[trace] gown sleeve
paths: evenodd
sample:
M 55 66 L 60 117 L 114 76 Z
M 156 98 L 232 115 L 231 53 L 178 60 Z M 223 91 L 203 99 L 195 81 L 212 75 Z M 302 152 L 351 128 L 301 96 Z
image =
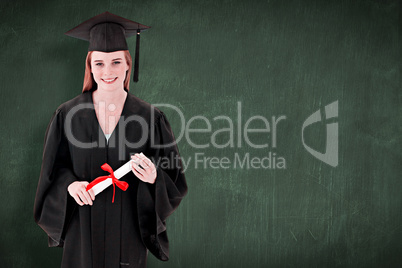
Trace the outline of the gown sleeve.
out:
M 181 201 L 187 192 L 187 186 L 176 142 L 170 126 L 163 113 L 155 123 L 153 132 L 154 136 L 151 140 L 156 144 L 173 144 L 163 148 L 151 148 L 152 155 L 147 157 L 156 161 L 155 165 L 157 169 L 157 175 L 154 185 L 140 181 L 138 188 L 138 192 L 137 199 L 139 224 L 142 240 L 150 252 L 160 260 L 165 261 L 169 260 L 169 244 L 166 229 L 166 220 L 179 205 Z M 157 163 L 162 163 L 169 158 L 169 166 L 166 163 L 157 165 Z
M 68 143 L 63 130 L 64 122 L 61 110 L 57 109 L 53 115 L 47 128 L 45 136 L 41 170 L 34 205 L 34 216 L 35 222 L 48 234 L 48 243 L 49 247 L 63 247 L 64 241 L 64 234 L 66 225 L 71 216 L 76 205 L 68 194 L 67 187 L 77 179 L 72 170 L 72 166 Z

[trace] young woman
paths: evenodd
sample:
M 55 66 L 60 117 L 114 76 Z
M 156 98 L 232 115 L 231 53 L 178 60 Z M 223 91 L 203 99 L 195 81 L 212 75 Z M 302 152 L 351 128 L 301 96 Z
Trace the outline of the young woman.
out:
M 85 80 L 82 94 L 63 104 L 55 111 L 46 131 L 42 167 L 35 200 L 34 219 L 49 237 L 49 246 L 63 247 L 62 267 L 86 268 L 141 267 L 146 267 L 146 263 L 148 250 L 161 260 L 168 260 L 169 256 L 166 228 L 166 219 L 177 207 L 188 191 L 177 146 L 169 124 L 164 113 L 128 92 L 132 63 L 125 39 L 131 31 L 138 35 L 144 26 L 106 12 L 83 23 L 72 30 L 72 35 L 85 33 L 90 44 L 86 62 Z M 106 162 L 114 171 L 131 159 L 131 166 L 132 171 L 119 180 L 128 183 L 129 187 L 124 192 L 114 185 L 107 188 L 95 197 L 93 189 L 87 189 L 88 184 L 99 176 L 110 175 L 100 167 Z

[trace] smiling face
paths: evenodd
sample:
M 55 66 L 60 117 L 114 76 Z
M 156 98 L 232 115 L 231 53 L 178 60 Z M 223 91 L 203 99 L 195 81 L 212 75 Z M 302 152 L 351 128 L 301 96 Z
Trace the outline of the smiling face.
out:
M 91 58 L 91 70 L 94 79 L 97 84 L 99 89 L 110 91 L 124 89 L 124 83 L 129 66 L 126 61 L 124 51 L 106 52 L 93 51 Z

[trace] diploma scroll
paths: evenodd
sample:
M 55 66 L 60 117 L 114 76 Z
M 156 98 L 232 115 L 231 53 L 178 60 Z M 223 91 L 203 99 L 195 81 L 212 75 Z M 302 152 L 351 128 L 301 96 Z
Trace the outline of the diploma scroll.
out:
M 131 162 L 137 162 L 133 160 L 130 160 L 122 166 L 113 172 L 116 179 L 120 179 L 129 172 L 131 171 Z M 98 183 L 92 187 L 93 190 L 96 196 L 98 194 L 111 185 L 112 185 L 112 179 L 110 178 L 107 179 Z

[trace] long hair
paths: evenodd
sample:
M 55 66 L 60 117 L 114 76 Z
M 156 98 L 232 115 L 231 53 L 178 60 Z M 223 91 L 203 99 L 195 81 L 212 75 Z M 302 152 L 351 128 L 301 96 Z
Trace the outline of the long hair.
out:
M 93 51 L 89 51 L 86 58 L 84 79 L 83 88 L 82 92 L 90 91 L 96 89 L 97 89 L 97 85 L 93 77 L 91 70 L 91 56 Z M 129 91 L 129 87 L 131 74 L 132 66 L 132 59 L 130 54 L 128 50 L 124 50 L 124 55 L 127 63 L 129 67 L 128 72 L 127 70 L 126 75 L 124 83 L 124 88 L 128 91 Z

